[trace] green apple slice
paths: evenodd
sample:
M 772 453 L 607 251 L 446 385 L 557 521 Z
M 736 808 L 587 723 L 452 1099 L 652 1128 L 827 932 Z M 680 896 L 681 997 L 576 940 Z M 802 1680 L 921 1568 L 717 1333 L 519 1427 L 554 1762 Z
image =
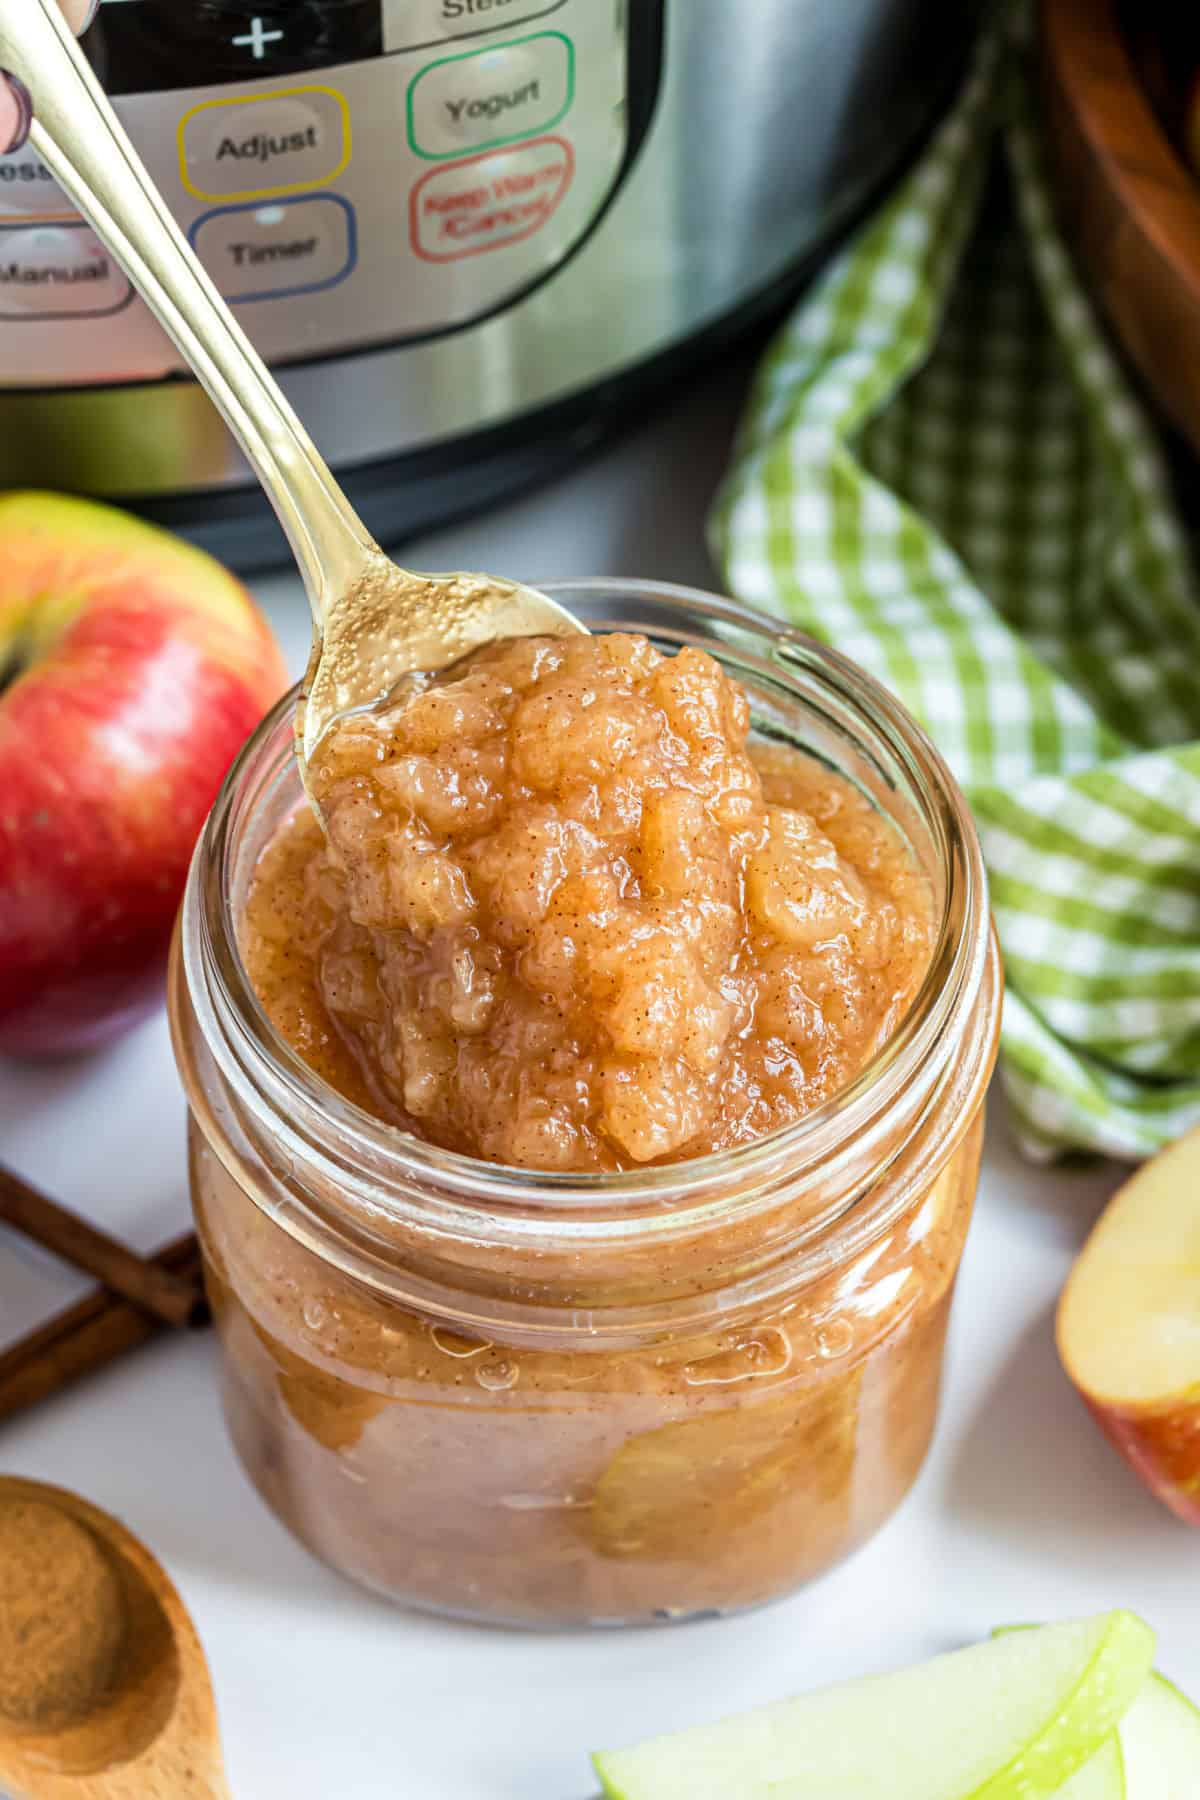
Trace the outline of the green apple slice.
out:
M 1057 1791 L 1054 1800 L 1196 1800 L 1200 1793 L 1200 1711 L 1164 1677 L 1153 1672 L 1135 1701 L 1100 1750 Z
M 1117 1733 L 1110 1734 L 1098 1751 L 1059 1788 L 1055 1792 L 1054 1800 L 1134 1800 L 1134 1796 L 1126 1784 L 1125 1765 Z M 1141 1701 L 1134 1701 L 1134 1710 Z
M 1164 1677 L 1154 1672 L 1105 1745 L 1057 1793 L 1054 1800 L 1196 1800 L 1200 1794 L 1200 1711 Z
M 594 1763 L 610 1800 L 829 1800 L 833 1795 L 862 1800 L 1047 1800 L 1100 1749 L 1144 1684 L 1153 1660 L 1154 1634 L 1132 1613 L 1116 1611 L 1099 1617 L 1011 1633 L 896 1673 L 842 1685 L 623 1750 L 598 1754 Z
M 1121 1787 L 1111 1790 L 1129 1800 L 1195 1800 L 1200 1794 L 1200 1710 L 1159 1672 L 1152 1673 L 1105 1748 L 1120 1762 Z M 1101 1759 L 1101 1752 L 1062 1789 L 1056 1800 L 1091 1800 L 1091 1789 L 1075 1787 Z M 998 1636 L 1030 1627 L 1001 1627 Z M 1097 1798 L 1109 1791 L 1098 1785 Z
M 1140 1694 L 1102 1748 L 1058 1790 L 1054 1800 L 1196 1800 L 1200 1794 L 1200 1711 L 1177 1689 L 1158 1673 L 1152 1673 Z
M 1154 1672 L 1132 1708 L 1121 1721 L 1118 1734 L 1123 1757 L 1127 1800 L 1195 1800 L 1200 1793 L 1200 1710 L 1165 1678 Z

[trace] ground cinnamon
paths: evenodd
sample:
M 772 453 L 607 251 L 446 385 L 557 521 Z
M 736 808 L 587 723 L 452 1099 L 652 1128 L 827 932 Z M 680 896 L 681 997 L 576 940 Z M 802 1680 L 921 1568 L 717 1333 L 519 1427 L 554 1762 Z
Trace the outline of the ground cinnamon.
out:
M 106 1547 L 86 1526 L 48 1502 L 17 1498 L 0 1498 L 0 1722 L 33 1731 L 53 1730 L 84 1718 L 113 1684 L 120 1662 L 127 1630 L 123 1588 Z

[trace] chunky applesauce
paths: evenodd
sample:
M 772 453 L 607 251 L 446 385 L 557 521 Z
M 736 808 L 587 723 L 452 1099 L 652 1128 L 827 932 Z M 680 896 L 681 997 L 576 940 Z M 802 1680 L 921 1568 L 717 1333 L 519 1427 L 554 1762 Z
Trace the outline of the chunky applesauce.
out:
M 400 1127 L 458 1152 L 536 1170 L 604 1170 L 699 1156 L 753 1140 L 795 1119 L 841 1089 L 893 1032 L 928 966 L 933 926 L 929 884 L 874 807 L 846 781 L 788 748 L 750 745 L 747 698 L 703 650 L 665 657 L 639 637 L 525 639 L 486 648 L 446 675 L 413 683 L 396 705 L 343 722 L 329 734 L 309 776 L 329 840 L 307 810 L 267 851 L 246 913 L 243 947 L 255 986 L 275 1024 L 336 1085 Z
M 242 1457 L 263 1494 L 303 1540 L 333 1564 L 394 1598 L 463 1615 L 526 1623 L 630 1621 L 736 1609 L 773 1597 L 830 1565 L 886 1518 L 915 1477 L 933 1424 L 949 1300 L 973 1200 L 980 1139 L 979 1083 L 936 1168 L 841 1256 L 799 1254 L 833 1191 L 780 1187 L 769 1217 L 745 1206 L 738 1156 L 832 1103 L 891 1041 L 926 977 L 939 925 L 930 873 L 866 791 L 822 761 L 751 730 L 747 696 L 706 651 L 664 655 L 638 635 L 501 643 L 333 728 L 309 772 L 322 823 L 298 796 L 257 851 L 236 923 L 243 968 L 271 1026 L 323 1085 L 410 1146 L 541 1180 L 552 1202 L 565 1181 L 561 1235 L 481 1239 L 394 1219 L 365 1174 L 342 1190 L 322 1162 L 317 1206 L 353 1218 L 354 1238 L 409 1281 L 405 1299 L 381 1292 L 262 1205 L 191 1074 L 193 1191 L 223 1346 L 227 1410 Z M 673 1219 L 676 1179 L 710 1156 L 729 1158 L 729 1209 Z M 614 1223 L 577 1246 L 571 1236 L 593 1193 Z M 908 1150 L 884 1131 L 873 1153 L 885 1187 Z M 631 1221 L 620 1219 L 620 1184 L 631 1181 Z M 180 1056 L 195 1065 L 185 1018 Z

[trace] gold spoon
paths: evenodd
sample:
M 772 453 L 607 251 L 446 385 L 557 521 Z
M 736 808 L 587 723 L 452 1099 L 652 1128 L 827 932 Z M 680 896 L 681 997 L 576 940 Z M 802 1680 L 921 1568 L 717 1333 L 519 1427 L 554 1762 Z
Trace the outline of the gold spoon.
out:
M 190 1617 L 170 1579 L 144 1546 L 114 1519 L 65 1489 L 5 1476 L 0 1479 L 0 1790 L 18 1800 L 229 1800 L 206 1656 Z
M 426 575 L 404 571 L 387 558 L 360 521 L 298 419 L 183 237 L 80 52 L 54 0 L 0 0 L 0 66 L 21 79 L 34 100 L 31 146 L 128 275 L 228 423 L 273 505 L 298 562 L 313 612 L 315 635 L 297 730 L 304 765 L 327 727 L 342 712 L 378 701 L 405 672 L 440 669 L 481 643 L 500 637 L 585 631 L 580 622 L 535 589 L 479 574 Z

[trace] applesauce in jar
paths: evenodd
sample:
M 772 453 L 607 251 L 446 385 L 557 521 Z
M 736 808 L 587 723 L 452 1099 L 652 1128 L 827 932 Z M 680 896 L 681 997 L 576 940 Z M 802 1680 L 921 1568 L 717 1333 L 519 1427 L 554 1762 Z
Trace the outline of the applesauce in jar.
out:
M 546 1625 L 681 1617 L 757 1604 L 827 1568 L 886 1519 L 917 1474 L 934 1421 L 947 1312 L 974 1196 L 984 1087 L 994 1058 L 999 992 L 977 841 L 951 779 L 911 722 L 866 677 L 815 645 L 698 595 L 608 583 L 559 596 L 613 622 L 605 636 L 497 644 L 332 730 L 310 771 L 324 832 L 287 761 L 287 711 L 268 721 L 231 776 L 194 869 L 173 982 L 176 1044 L 192 1104 L 192 1189 L 221 1340 L 227 1416 L 251 1479 L 296 1534 L 334 1565 L 395 1599 L 465 1616 Z

